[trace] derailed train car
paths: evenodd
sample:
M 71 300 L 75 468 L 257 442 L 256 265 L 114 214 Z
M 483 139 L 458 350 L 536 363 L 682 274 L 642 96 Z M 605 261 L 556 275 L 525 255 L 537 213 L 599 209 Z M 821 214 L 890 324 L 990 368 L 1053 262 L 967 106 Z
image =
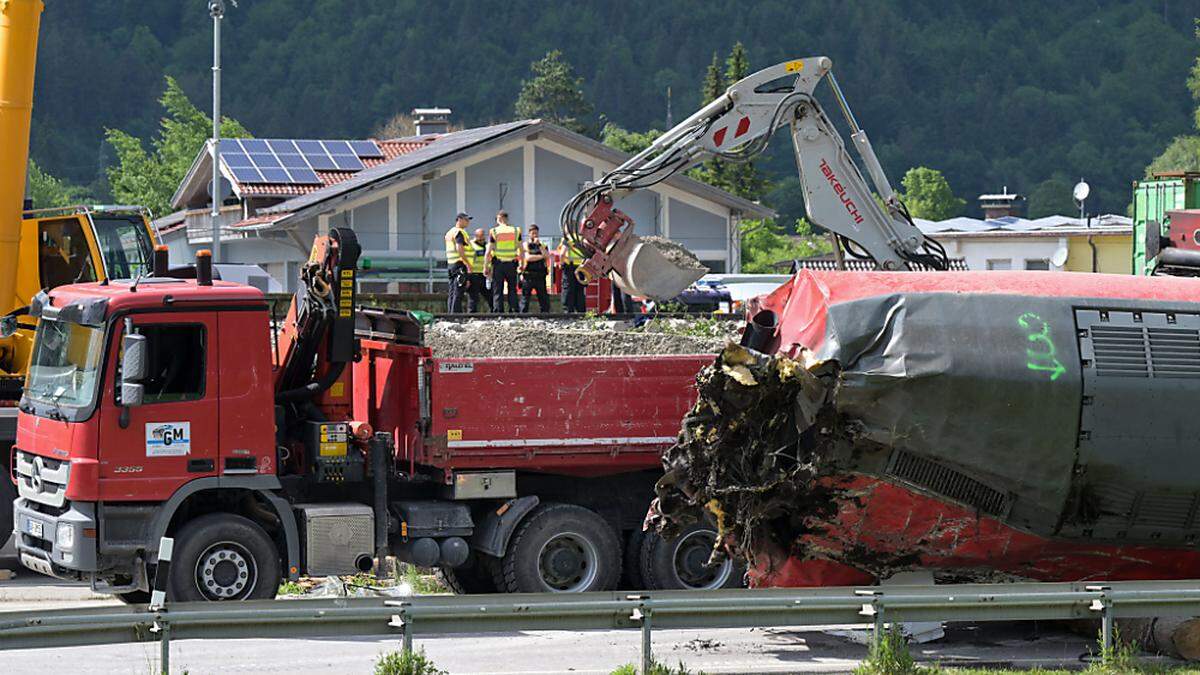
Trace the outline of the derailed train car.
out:
M 755 585 L 790 586 L 865 584 L 903 570 L 928 569 L 940 578 L 1065 580 L 1194 578 L 1200 571 L 1200 470 L 1200 280 L 1061 273 L 804 272 L 757 302 L 744 344 L 756 349 L 731 347 L 700 376 L 701 399 L 686 419 L 679 441 L 665 457 L 668 472 L 657 488 L 667 527 L 705 509 L 719 523 L 729 548 L 752 559 Z

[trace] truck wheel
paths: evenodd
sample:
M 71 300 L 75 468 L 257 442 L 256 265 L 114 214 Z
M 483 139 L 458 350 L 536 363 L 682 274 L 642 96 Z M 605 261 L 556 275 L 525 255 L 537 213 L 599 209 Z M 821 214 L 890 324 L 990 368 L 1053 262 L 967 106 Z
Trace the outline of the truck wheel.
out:
M 531 512 L 516 529 L 498 569 L 497 585 L 503 592 L 554 592 L 558 593 L 613 590 L 620 578 L 621 560 L 620 542 L 614 530 L 596 513 L 580 506 L 564 504 L 543 504 Z
M 275 545 L 263 529 L 251 520 L 237 515 L 222 513 L 203 516 L 188 523 L 173 536 L 179 544 L 171 563 L 168 597 L 176 601 L 209 601 L 267 599 L 275 597 L 280 581 L 280 560 Z
M 647 535 L 639 527 L 631 531 L 625 543 L 623 559 L 623 571 L 622 588 L 630 590 L 642 590 L 646 588 L 641 569 L 641 553 Z
M 647 534 L 642 549 L 642 575 L 649 590 L 706 590 L 741 586 L 744 572 L 732 559 L 727 559 L 718 565 L 710 566 L 706 565 L 716 539 L 716 531 L 705 523 L 697 523 L 685 528 L 677 537 L 667 540 L 656 533 Z
M 465 564 L 454 568 L 442 566 L 435 569 L 435 578 L 456 595 L 490 593 L 497 592 L 493 568 L 498 561 L 493 557 L 473 551 Z

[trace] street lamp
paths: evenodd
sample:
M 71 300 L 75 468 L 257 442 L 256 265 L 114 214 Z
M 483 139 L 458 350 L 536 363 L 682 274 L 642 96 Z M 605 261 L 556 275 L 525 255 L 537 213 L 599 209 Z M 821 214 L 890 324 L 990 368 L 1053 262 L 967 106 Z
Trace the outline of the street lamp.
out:
M 1090 193 L 1090 185 L 1081 179 L 1073 188 L 1073 197 L 1080 209 L 1080 221 L 1086 223 L 1086 227 L 1088 231 L 1087 242 L 1091 250 L 1091 272 L 1096 273 L 1098 270 L 1098 252 L 1092 236 L 1090 232 L 1091 226 L 1091 216 L 1086 214 L 1086 209 L 1085 202 Z
M 221 72 L 220 33 L 221 25 L 226 9 L 225 0 L 209 0 L 208 5 L 209 13 L 213 20 L 213 101 L 211 153 L 212 165 L 212 180 L 211 187 L 212 207 L 211 212 L 212 258 L 213 262 L 221 262 L 220 221 L 220 208 L 223 201 L 219 163 L 220 157 L 220 76 Z M 231 0 L 235 7 L 237 0 Z

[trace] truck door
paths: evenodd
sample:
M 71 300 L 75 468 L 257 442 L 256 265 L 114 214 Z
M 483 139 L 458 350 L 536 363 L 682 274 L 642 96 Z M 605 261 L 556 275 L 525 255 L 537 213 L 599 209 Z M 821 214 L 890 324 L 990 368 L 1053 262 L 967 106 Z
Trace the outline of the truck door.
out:
M 148 354 L 143 405 L 126 408 L 120 405 L 119 397 L 121 336 L 124 329 L 123 321 L 113 333 L 100 424 L 99 455 L 102 500 L 164 500 L 182 484 L 198 477 L 216 475 L 218 454 L 218 395 L 217 320 L 215 312 L 181 312 L 149 317 L 133 316 L 133 331 L 146 337 Z

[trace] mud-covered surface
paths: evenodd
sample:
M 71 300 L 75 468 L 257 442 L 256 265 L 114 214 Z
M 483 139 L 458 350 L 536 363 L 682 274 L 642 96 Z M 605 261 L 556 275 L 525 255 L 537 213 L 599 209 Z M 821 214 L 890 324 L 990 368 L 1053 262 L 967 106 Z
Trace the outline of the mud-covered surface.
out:
M 462 321 L 439 320 L 425 329 L 424 341 L 433 351 L 434 356 L 447 358 L 490 357 L 659 355 L 716 353 L 730 341 L 739 339 L 742 321 L 733 319 L 657 319 L 636 327 L 631 322 L 606 320 L 598 317 L 582 317 L 578 319 L 473 319 Z
M 799 538 L 835 515 L 839 498 L 847 497 L 839 484 L 829 479 L 836 464 L 829 460 L 835 449 L 845 445 L 852 432 L 838 422 L 831 403 L 837 376 L 832 364 L 809 366 L 781 355 L 768 356 L 731 344 L 724 349 L 715 363 L 698 374 L 699 401 L 684 420 L 679 439 L 664 457 L 665 474 L 656 487 L 658 501 L 651 523 L 668 533 L 706 511 L 716 523 L 729 550 L 753 562 L 764 553 L 774 560 L 793 552 Z
M 657 236 L 645 236 L 640 238 L 643 243 L 652 246 L 673 264 L 681 268 L 709 271 L 708 267 L 703 264 L 692 252 L 676 242 Z

